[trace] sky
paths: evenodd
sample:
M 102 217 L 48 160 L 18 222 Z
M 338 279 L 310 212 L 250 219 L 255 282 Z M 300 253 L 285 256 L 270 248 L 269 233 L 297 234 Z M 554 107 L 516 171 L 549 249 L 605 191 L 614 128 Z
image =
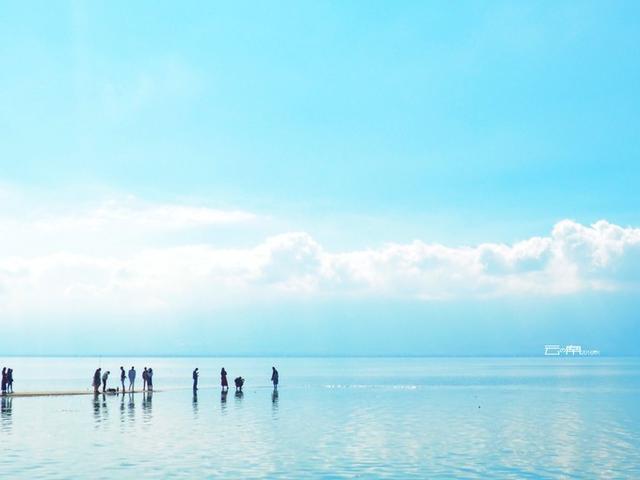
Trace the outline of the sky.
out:
M 338 1 L 316 2 L 90 2 L 0 2 L 0 336 L 5 354 L 354 355 L 539 355 L 547 343 L 580 344 L 609 355 L 635 355 L 640 338 L 640 121 L 640 35 L 638 2 L 417 2 Z

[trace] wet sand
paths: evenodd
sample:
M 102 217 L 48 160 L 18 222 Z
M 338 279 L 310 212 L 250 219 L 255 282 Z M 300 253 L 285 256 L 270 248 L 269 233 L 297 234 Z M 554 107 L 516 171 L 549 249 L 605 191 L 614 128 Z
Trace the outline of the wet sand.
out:
M 4 397 L 8 398 L 27 397 L 36 397 L 59 396 L 68 396 L 91 395 L 95 395 L 97 394 L 93 390 L 78 390 L 74 391 L 43 391 L 21 392 L 9 393 L 0 396 L 0 398 Z M 102 395 L 117 396 L 124 392 L 119 392 L 97 392 L 98 395 Z M 135 390 L 130 392 L 126 390 L 125 394 L 134 393 L 145 393 L 148 391 L 139 390 Z M 158 390 L 153 390 L 152 393 L 158 392 Z

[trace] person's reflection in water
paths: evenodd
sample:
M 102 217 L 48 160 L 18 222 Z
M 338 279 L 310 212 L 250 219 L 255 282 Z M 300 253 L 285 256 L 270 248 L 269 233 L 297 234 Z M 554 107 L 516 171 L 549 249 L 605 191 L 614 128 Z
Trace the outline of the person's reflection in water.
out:
M 94 418 L 97 424 L 100 420 L 100 403 L 99 394 L 95 392 L 93 402 L 93 406 Z
M 94 394 L 93 408 L 94 414 L 94 418 L 96 426 L 107 419 L 108 415 L 106 400 L 106 396 L 103 392 L 102 394 Z
M 197 391 L 194 390 L 193 393 L 192 405 L 193 409 L 194 416 L 197 416 L 198 412 L 198 398 Z
M 241 390 L 237 390 L 235 393 L 235 397 L 237 402 L 241 401 L 244 395 L 243 391 Z
M 0 413 L 2 421 L 2 431 L 7 431 L 11 428 L 12 422 L 12 404 L 13 398 L 9 397 L 1 397 Z
M 279 393 L 277 389 L 273 389 L 271 397 L 272 401 L 272 412 L 274 415 L 278 413 L 278 409 Z
M 223 414 L 226 413 L 227 399 L 227 393 L 229 393 L 225 390 L 224 389 L 221 393 L 221 410 Z
M 148 422 L 151 418 L 152 411 L 152 401 L 153 393 L 151 390 L 147 390 L 147 391 L 143 393 L 143 397 L 142 408 L 144 416 L 144 420 Z
M 120 419 L 121 423 L 124 423 L 125 421 L 125 395 L 123 392 L 121 396 L 120 409 Z
M 135 404 L 134 400 L 135 398 L 134 394 L 130 392 L 129 394 L 128 392 L 128 417 L 130 421 L 133 421 L 135 417 Z

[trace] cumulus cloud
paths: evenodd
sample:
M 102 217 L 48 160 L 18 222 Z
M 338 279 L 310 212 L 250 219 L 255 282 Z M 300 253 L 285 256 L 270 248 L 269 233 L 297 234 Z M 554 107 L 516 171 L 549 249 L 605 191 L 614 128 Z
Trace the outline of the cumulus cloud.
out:
M 418 299 L 424 301 L 444 301 L 465 298 L 506 297 L 516 295 L 561 295 L 589 291 L 613 291 L 635 289 L 640 285 L 640 229 L 618 226 L 602 220 L 589 226 L 565 219 L 554 226 L 549 236 L 531 238 L 512 244 L 489 243 L 472 246 L 454 247 L 418 241 L 343 252 L 329 251 L 306 232 L 291 232 L 269 237 L 255 246 L 243 248 L 219 248 L 209 244 L 187 244 L 162 248 L 141 247 L 124 255 L 109 256 L 68 251 L 28 256 L 0 253 L 0 309 L 16 313 L 38 310 L 75 311 L 111 311 L 204 310 L 226 303 L 305 297 L 342 297 Z M 75 228 L 100 228 L 125 220 L 150 228 L 187 228 L 196 225 L 249 219 L 244 213 L 222 212 L 202 208 L 155 206 L 141 209 L 107 206 L 88 216 L 70 216 L 67 223 Z M 43 228 L 56 228 L 54 224 L 38 224 Z

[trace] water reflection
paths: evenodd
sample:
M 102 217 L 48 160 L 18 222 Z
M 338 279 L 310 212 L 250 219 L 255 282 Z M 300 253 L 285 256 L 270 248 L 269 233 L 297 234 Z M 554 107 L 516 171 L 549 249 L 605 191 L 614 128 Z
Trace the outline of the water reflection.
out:
M 193 394 L 192 405 L 194 416 L 197 417 L 198 415 L 198 397 L 197 392 L 194 388 Z
M 135 419 L 135 400 L 134 402 L 135 397 L 133 393 L 128 393 L 128 417 L 131 422 Z
M 120 419 L 121 423 L 124 423 L 125 421 L 125 395 L 124 393 L 120 395 L 121 399 L 120 406 Z
M 279 392 L 264 383 L 247 391 L 247 400 L 221 393 L 219 387 L 202 389 L 204 397 L 188 406 L 190 387 L 160 392 L 152 420 L 148 396 L 130 392 L 124 402 L 125 425 L 120 424 L 123 397 L 95 395 L 42 398 L 0 398 L 0 479 L 129 477 L 188 478 L 319 478 L 330 475 L 336 478 L 498 478 L 527 476 L 593 478 L 640 478 L 640 421 L 635 405 L 640 391 L 640 373 L 585 373 L 584 386 L 566 385 L 554 373 L 523 372 L 525 385 L 500 386 L 522 372 L 521 363 L 534 360 L 515 359 L 517 371 L 491 365 L 485 370 L 472 370 L 481 359 L 446 360 L 469 369 L 468 386 L 423 386 L 416 371 L 432 371 L 434 359 L 383 359 L 394 363 L 393 379 L 379 378 L 377 371 L 354 372 L 354 359 L 332 360 L 349 378 L 339 377 L 335 384 L 355 384 L 358 388 L 327 388 L 327 366 L 299 376 L 298 385 L 286 386 L 282 417 L 279 412 Z M 479 386 L 485 375 L 492 375 L 497 385 Z M 435 385 L 445 384 L 449 369 L 434 381 Z M 41 364 L 38 373 L 63 370 Z M 599 369 L 586 363 L 576 371 Z M 640 372 L 640 362 L 634 359 L 633 372 Z M 537 384 L 530 385 L 529 375 L 537 375 Z M 12 416 L 12 401 L 17 403 L 17 416 Z M 175 368 L 177 375 L 189 368 Z M 111 417 L 105 418 L 107 406 Z
M 152 405 L 153 391 L 148 391 L 143 393 L 143 399 L 142 403 L 143 417 L 144 421 L 147 422 L 151 420 L 152 414 Z
M 0 408 L 0 417 L 2 420 L 2 431 L 9 430 L 12 424 L 12 404 L 13 398 L 9 397 L 2 396 Z
M 227 391 L 223 390 L 221 393 L 221 411 L 224 415 L 226 413 Z
M 95 392 L 93 402 L 93 409 L 94 417 L 97 423 L 100 419 L 100 403 L 99 394 Z
M 94 418 L 96 426 L 100 423 L 108 419 L 108 411 L 105 394 L 94 394 L 93 405 Z

